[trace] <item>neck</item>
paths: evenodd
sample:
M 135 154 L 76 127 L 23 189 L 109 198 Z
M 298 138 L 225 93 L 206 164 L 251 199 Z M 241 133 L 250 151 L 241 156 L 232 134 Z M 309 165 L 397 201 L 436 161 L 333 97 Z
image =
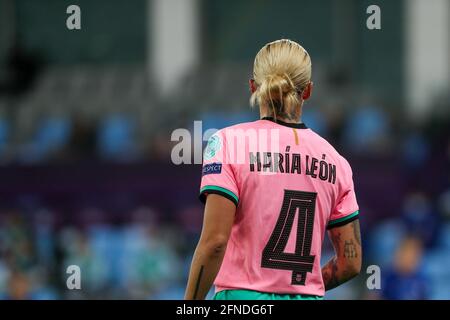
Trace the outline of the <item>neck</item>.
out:
M 275 116 L 273 111 L 268 109 L 269 108 L 261 108 L 260 106 L 260 117 L 261 119 L 267 117 L 271 118 L 287 123 L 301 123 L 301 108 L 296 108 L 297 110 L 296 111 L 292 113 L 283 112 L 277 113 Z

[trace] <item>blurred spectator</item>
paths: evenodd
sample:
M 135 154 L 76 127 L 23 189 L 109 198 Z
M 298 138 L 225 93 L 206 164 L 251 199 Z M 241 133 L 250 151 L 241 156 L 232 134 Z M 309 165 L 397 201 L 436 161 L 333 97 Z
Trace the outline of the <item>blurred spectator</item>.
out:
M 421 272 L 422 244 L 420 239 L 413 237 L 406 237 L 400 244 L 396 252 L 393 264 L 388 270 L 382 273 L 383 277 L 381 291 L 382 299 L 397 300 L 427 299 L 429 295 L 428 280 L 426 276 Z
M 407 233 L 412 234 L 419 238 L 427 248 L 433 247 L 439 237 L 440 227 L 441 226 L 438 213 L 435 211 L 430 200 L 424 193 L 418 192 L 407 195 L 404 204 L 402 219 L 406 228 Z
M 15 43 L 11 48 L 8 54 L 6 66 L 7 70 L 7 75 L 6 84 L 0 86 L 0 93 L 4 90 L 7 94 L 14 95 L 18 95 L 24 92 L 30 88 L 34 82 L 39 71 L 41 64 L 36 54 L 31 54 L 23 49 L 20 45 L 17 39 Z
M 73 122 L 73 128 L 69 142 L 65 152 L 66 157 L 70 160 L 75 161 L 85 158 L 90 158 L 94 155 L 95 145 L 95 128 L 90 122 L 83 118 L 79 116 L 75 116 Z
M 30 291 L 31 290 L 30 285 L 30 281 L 26 274 L 21 272 L 16 271 L 11 274 L 8 286 L 8 292 L 4 299 L 9 300 L 27 300 L 32 298 Z

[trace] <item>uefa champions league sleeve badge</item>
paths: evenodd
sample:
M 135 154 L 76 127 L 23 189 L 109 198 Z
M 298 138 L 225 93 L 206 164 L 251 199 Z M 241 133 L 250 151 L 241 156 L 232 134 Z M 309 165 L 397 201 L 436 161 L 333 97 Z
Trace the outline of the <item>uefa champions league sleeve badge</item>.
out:
M 206 161 L 210 160 L 215 157 L 222 147 L 222 141 L 219 135 L 213 135 L 209 140 L 205 149 L 204 154 L 204 160 Z

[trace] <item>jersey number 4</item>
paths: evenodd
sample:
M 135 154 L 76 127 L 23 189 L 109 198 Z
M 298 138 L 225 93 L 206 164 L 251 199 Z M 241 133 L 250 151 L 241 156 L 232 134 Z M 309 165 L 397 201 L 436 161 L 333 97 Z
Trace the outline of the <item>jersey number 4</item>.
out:
M 285 190 L 281 211 L 275 227 L 269 240 L 263 251 L 261 265 L 262 267 L 267 268 L 287 270 L 292 270 L 292 285 L 305 285 L 307 272 L 312 272 L 315 258 L 315 256 L 310 255 L 311 245 L 313 232 L 315 211 L 315 206 L 317 194 L 312 192 Z M 295 216 L 298 211 L 298 216 L 296 242 L 294 253 L 288 253 L 284 252 L 293 226 Z

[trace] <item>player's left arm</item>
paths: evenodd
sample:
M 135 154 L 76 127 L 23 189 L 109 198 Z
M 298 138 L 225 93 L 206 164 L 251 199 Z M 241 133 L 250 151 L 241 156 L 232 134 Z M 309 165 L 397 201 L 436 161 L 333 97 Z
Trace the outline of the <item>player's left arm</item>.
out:
M 322 269 L 322 275 L 325 287 L 325 290 L 330 290 L 348 281 L 356 276 L 360 273 L 362 261 L 362 252 L 359 219 L 357 219 L 342 226 L 336 227 L 329 229 L 328 234 L 335 251 L 335 255 Z
M 203 226 L 199 242 L 195 251 L 192 262 L 185 294 L 185 299 L 204 299 L 209 291 L 216 277 L 222 263 L 228 241 L 234 220 L 236 208 L 235 203 L 221 195 L 211 194 L 207 196 L 205 208 Z

